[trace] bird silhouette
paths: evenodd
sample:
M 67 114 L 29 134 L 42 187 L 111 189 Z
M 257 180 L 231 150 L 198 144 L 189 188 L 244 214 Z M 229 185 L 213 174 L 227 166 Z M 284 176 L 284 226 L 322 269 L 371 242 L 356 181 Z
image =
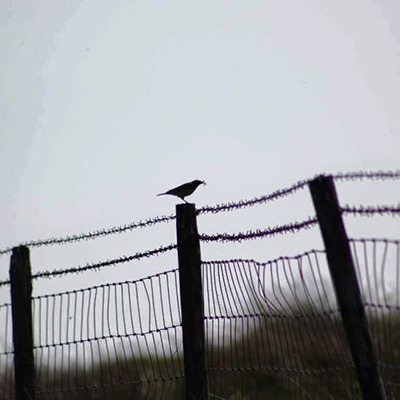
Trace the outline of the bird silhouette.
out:
M 158 194 L 157 196 L 167 195 L 171 195 L 179 197 L 182 200 L 187 203 L 189 203 L 184 198 L 190 195 L 196 190 L 198 186 L 202 184 L 206 185 L 206 181 L 197 180 L 193 180 L 193 181 L 183 184 L 168 191 L 167 192 Z

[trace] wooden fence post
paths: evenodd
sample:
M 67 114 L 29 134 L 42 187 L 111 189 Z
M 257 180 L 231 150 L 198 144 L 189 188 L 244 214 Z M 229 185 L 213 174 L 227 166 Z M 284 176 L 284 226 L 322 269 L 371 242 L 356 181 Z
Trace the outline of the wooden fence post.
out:
M 311 181 L 309 185 L 321 232 L 325 246 L 328 263 L 347 338 L 355 366 L 362 395 L 364 400 L 386 400 L 385 390 L 379 372 L 367 324 L 360 290 L 348 240 L 341 214 L 333 179 L 331 176 L 320 176 Z
M 10 271 L 12 314 L 14 355 L 15 387 L 15 392 L 16 400 L 35 400 L 35 375 L 33 345 L 32 300 L 31 266 L 30 263 L 29 248 L 24 246 L 20 246 L 13 249 L 11 258 Z
M 183 345 L 184 353 L 185 385 L 185 395 L 186 400 L 208 400 L 207 370 L 206 370 L 205 347 L 204 308 L 201 269 L 201 261 L 199 239 L 196 218 L 196 210 L 194 204 L 180 204 L 176 206 L 177 224 L 177 236 L 180 290 L 182 317 Z

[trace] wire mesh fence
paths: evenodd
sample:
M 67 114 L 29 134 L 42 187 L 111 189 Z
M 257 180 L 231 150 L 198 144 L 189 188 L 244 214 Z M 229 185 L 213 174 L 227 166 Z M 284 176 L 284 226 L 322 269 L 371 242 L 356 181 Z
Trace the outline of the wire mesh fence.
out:
M 261 399 L 268 395 L 276 399 L 356 399 L 361 397 L 328 270 L 324 251 L 313 250 L 295 257 L 284 257 L 265 263 L 248 260 L 209 261 L 202 264 L 204 293 L 208 375 L 210 398 L 231 399 Z M 33 301 L 37 390 L 41 399 L 110 398 L 176 399 L 183 398 L 183 356 L 178 277 L 177 269 L 136 281 L 102 285 L 81 290 L 35 297 Z M 356 263 L 371 332 L 385 386 L 390 399 L 400 398 L 400 241 L 372 240 L 350 240 Z M 2 376 L 1 399 L 13 398 L 13 378 L 11 332 L 9 328 L 3 337 L 0 358 Z M 5 327 L 10 327 L 11 309 L 9 304 L 0 306 L 0 318 Z
M 211 390 L 221 398 L 238 399 L 248 398 L 257 399 L 265 398 L 267 393 L 275 399 L 354 399 L 361 398 L 352 361 L 324 254 L 322 251 L 312 251 L 293 258 L 282 258 L 263 264 L 252 260 L 235 260 L 204 263 L 206 302 L 208 313 L 206 327 L 212 342 L 208 350 Z M 382 240 L 352 240 L 353 257 L 358 260 L 357 268 L 373 340 L 389 399 L 397 399 L 400 395 L 400 331 L 399 242 Z
M 33 297 L 33 304 L 37 392 L 41 398 L 60 398 L 61 393 L 66 398 L 81 398 L 86 394 L 90 398 L 95 395 L 107 398 L 112 395 L 127 396 L 134 398 L 154 398 L 161 393 L 165 396 L 167 387 L 170 393 L 169 398 L 177 398 L 177 392 L 181 391 L 183 374 L 180 349 L 181 339 L 181 327 L 178 296 L 179 290 L 177 286 L 177 269 L 132 282 L 124 282 L 93 287 L 85 289 L 37 297 Z M 5 374 L 2 398 L 9 398 L 12 394 L 12 351 L 10 334 L 8 331 L 4 339 L 6 346 L 0 357 Z M 10 327 L 11 304 L 6 304 L 0 309 L 1 317 Z
M 383 379 L 389 399 L 400 399 L 400 268 L 400 241 L 380 239 L 357 239 L 350 242 L 365 305 L 369 326 L 378 360 L 381 374 Z
M 283 258 L 262 264 L 251 260 L 240 260 L 206 263 L 206 279 L 210 282 L 206 286 L 212 289 L 206 302 L 210 308 L 210 316 L 206 322 L 214 342 L 208 357 L 210 369 L 216 372 L 216 379 L 212 379 L 214 390 L 223 398 L 247 398 L 262 399 L 268 394 L 277 399 L 299 398 L 324 398 L 328 394 L 332 396 L 348 393 L 355 395 L 354 377 L 337 307 L 334 300 L 332 286 L 327 278 L 327 270 L 323 252 L 313 251 L 294 258 Z M 228 386 L 221 380 L 223 376 L 232 383 Z

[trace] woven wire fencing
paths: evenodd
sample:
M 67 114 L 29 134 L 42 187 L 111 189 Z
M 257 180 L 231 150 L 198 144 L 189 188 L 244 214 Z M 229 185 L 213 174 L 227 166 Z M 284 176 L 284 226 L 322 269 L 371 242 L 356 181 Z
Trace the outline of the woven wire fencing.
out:
M 246 259 L 207 261 L 202 262 L 204 296 L 207 361 L 210 399 L 263 399 L 267 396 L 274 399 L 357 399 L 361 396 L 330 277 L 324 250 L 313 250 L 293 257 L 283 257 L 267 262 Z M 34 297 L 33 302 L 37 398 L 42 399 L 184 399 L 184 377 L 182 335 L 178 270 L 174 269 L 138 280 L 108 284 L 73 291 Z M 400 399 L 400 241 L 379 239 L 355 239 L 350 241 L 378 363 L 389 399 Z M 12 329 L 11 304 L 1 304 L 0 310 L 0 358 L 0 399 L 14 399 Z M 239 242 L 270 237 L 283 233 L 294 233 L 317 226 L 316 217 L 310 217 L 306 220 L 255 231 L 199 235 L 202 242 Z M 55 245 L 93 239 L 174 220 L 174 216 L 161 216 L 146 221 L 63 238 L 53 238 L 25 243 L 31 247 Z M 91 270 L 150 257 L 176 249 L 174 244 L 128 256 L 68 269 L 38 272 L 33 278 L 38 279 Z M 259 198 L 198 209 L 199 214 L 225 212 L 268 202 L 291 194 L 307 186 L 308 181 L 302 181 L 289 188 Z M 399 215 L 400 206 L 344 206 L 341 213 L 354 216 Z M 338 174 L 336 180 L 369 179 L 399 179 L 400 171 L 393 174 Z M 0 251 L 0 255 L 11 253 L 11 247 Z
M 224 399 L 263 399 L 267 395 L 274 399 L 354 399 L 361 398 L 354 367 L 331 282 L 324 252 L 315 250 L 295 257 L 285 257 L 265 263 L 260 263 L 253 260 L 239 260 L 217 261 L 204 263 L 207 314 L 206 321 L 209 343 L 207 357 L 210 375 L 210 392 Z M 400 399 L 400 288 L 399 284 L 400 266 L 400 245 L 399 241 L 374 240 L 350 240 L 363 295 L 369 324 L 381 372 L 389 399 Z
M 135 281 L 102 285 L 80 290 L 35 297 L 33 299 L 34 330 L 35 344 L 34 348 L 36 375 L 36 388 L 39 399 L 63 398 L 67 399 L 96 398 L 183 398 L 182 391 L 183 366 L 180 348 L 181 340 L 180 304 L 177 297 L 179 293 L 177 270 L 173 270 Z M 13 390 L 13 357 L 10 334 L 8 331 L 5 339 L 7 346 L 0 356 L 2 370 L 6 372 L 3 378 L 4 385 L 0 394 L 1 398 L 12 398 Z M 11 305 L 7 304 L 0 309 L 0 318 L 6 321 L 6 326 L 11 326 Z
M 295 257 L 284 257 L 264 263 L 249 260 L 203 261 L 203 275 L 209 390 L 211 399 L 263 399 L 267 394 L 275 399 L 356 399 L 361 397 L 329 274 L 324 251 L 313 250 Z M 35 353 L 37 390 L 40 399 L 110 398 L 143 399 L 183 399 L 183 355 L 179 297 L 178 270 L 172 270 L 136 281 L 110 284 L 34 298 Z M 390 399 L 398 399 L 400 392 L 400 242 L 381 240 L 350 240 L 367 312 L 368 320 L 385 386 Z M 13 358 L 10 328 L 2 341 L 6 346 L 0 353 L 0 367 L 3 372 L 0 397 L 4 399 L 13 398 Z M 11 327 L 11 306 L 7 304 L 0 307 L 0 317 L 5 326 Z

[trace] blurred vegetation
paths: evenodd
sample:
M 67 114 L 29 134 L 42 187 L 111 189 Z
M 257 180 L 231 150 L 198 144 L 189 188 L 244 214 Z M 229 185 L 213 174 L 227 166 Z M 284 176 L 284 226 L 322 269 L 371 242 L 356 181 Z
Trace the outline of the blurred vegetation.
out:
M 303 311 L 296 316 L 266 315 L 246 320 L 230 321 L 220 338 L 210 337 L 207 349 L 208 371 L 210 399 L 245 400 L 274 399 L 278 400 L 297 399 L 354 399 L 361 398 L 339 316 L 335 314 L 326 315 Z M 127 358 L 122 356 L 112 361 L 105 357 L 101 363 L 79 365 L 69 368 L 65 365 L 54 372 L 50 366 L 48 371 L 42 369 L 37 376 L 38 399 L 76 400 L 81 399 L 155 399 L 176 400 L 183 399 L 182 355 L 167 359 L 159 356 Z M 400 399 L 400 310 L 395 309 L 388 312 L 367 311 L 370 328 L 389 400 Z M 7 398 L 11 394 L 1 375 L 0 380 L 0 398 Z

